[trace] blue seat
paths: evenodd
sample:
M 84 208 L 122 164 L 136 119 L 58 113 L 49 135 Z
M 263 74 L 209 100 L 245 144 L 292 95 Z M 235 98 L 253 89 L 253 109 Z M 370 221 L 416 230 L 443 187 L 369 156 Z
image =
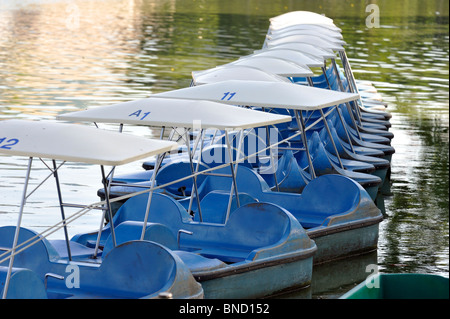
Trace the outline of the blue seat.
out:
M 178 249 L 177 239 L 170 229 L 164 225 L 157 223 L 147 223 L 143 240 L 156 242 L 172 250 Z M 135 221 L 123 221 L 115 229 L 116 246 L 118 246 L 129 241 L 140 240 L 143 227 L 143 222 Z M 105 242 L 103 250 L 103 256 L 107 256 L 114 246 L 111 234 Z
M 70 252 L 72 259 L 85 259 L 93 256 L 95 250 L 94 249 L 95 245 L 89 247 L 73 241 L 69 241 Z M 53 247 L 57 251 L 60 258 L 68 258 L 67 243 L 65 239 L 52 239 L 48 241 Z M 101 255 L 102 251 L 100 249 L 98 255 Z
M 189 161 L 185 160 L 181 160 L 176 162 L 168 163 L 159 169 L 156 176 L 156 185 L 163 185 L 174 181 L 192 174 L 191 166 Z M 165 191 L 169 193 L 169 195 L 181 197 L 182 196 L 190 196 L 192 192 L 193 181 L 194 182 L 193 178 L 189 178 L 170 185 L 165 187 Z M 197 179 L 197 183 L 201 183 L 207 177 L 204 175 L 198 175 L 196 179 Z M 201 163 L 199 167 L 199 172 L 209 168 L 206 164 Z M 193 162 L 194 170 L 197 165 L 197 161 Z
M 188 270 L 177 257 L 164 247 L 156 243 L 148 241 L 128 241 L 112 249 L 104 258 L 100 267 L 80 267 L 80 288 L 74 289 L 67 289 L 63 282 L 53 281 L 50 288 L 61 293 L 66 293 L 68 298 L 92 298 L 96 297 L 107 298 L 146 298 L 157 297 L 160 292 L 180 289 L 186 298 L 191 296 L 186 295 L 187 285 L 198 286 Z M 183 287 L 176 286 L 178 281 Z
M 226 225 L 202 224 L 192 224 L 188 229 L 194 233 L 188 236 L 183 236 L 179 242 L 182 249 L 196 253 L 209 258 L 215 258 L 227 263 L 240 262 L 245 260 L 252 261 L 291 252 L 302 249 L 309 248 L 314 245 L 298 222 L 289 212 L 277 205 L 269 203 L 250 203 L 239 208 L 232 212 Z
M 44 284 L 40 278 L 32 271 L 28 269 L 14 267 L 11 273 L 6 299 L 47 299 L 47 295 Z M 0 286 L 0 295 L 3 296 L 7 274 L 8 268 L 4 266 L 0 266 L 0 283 L 3 283 Z
M 210 192 L 203 197 L 200 203 L 203 222 L 216 223 L 222 224 L 225 223 L 226 215 L 227 210 L 230 196 L 230 191 L 223 191 L 218 190 Z M 241 206 L 248 203 L 257 202 L 257 200 L 245 193 L 239 193 L 239 202 Z M 233 195 L 230 211 L 231 212 L 237 209 L 236 195 Z M 196 213 L 194 216 L 194 221 L 200 221 L 200 214 Z
M 192 217 L 187 212 L 185 208 L 172 198 L 166 195 L 159 193 L 153 193 L 150 209 L 150 214 L 148 218 L 148 222 L 158 223 L 167 226 L 172 225 L 171 229 L 175 235 L 184 223 L 192 221 Z M 148 194 L 143 194 L 129 198 L 119 209 L 113 219 L 113 224 L 116 226 L 120 225 L 122 222 L 131 221 L 143 222 L 144 220 L 148 199 Z M 79 234 L 70 239 L 84 245 L 88 245 L 97 239 L 98 232 L 90 232 L 92 233 Z M 107 224 L 102 231 L 100 242 L 103 247 L 111 233 L 110 224 Z

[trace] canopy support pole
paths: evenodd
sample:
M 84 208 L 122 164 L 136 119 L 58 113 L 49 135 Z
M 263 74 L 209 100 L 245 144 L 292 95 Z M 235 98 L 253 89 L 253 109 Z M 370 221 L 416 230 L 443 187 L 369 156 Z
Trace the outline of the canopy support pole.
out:
M 302 140 L 307 154 L 308 163 L 309 163 L 311 177 L 312 179 L 316 178 L 316 176 L 312 162 L 310 154 L 306 136 L 305 131 L 305 126 L 302 113 L 297 110 L 295 110 L 295 114 L 297 125 L 301 131 Z
M 269 150 L 271 165 L 274 171 L 273 170 L 273 175 L 276 187 L 277 192 L 279 192 L 280 191 L 277 177 L 276 173 L 277 171 L 277 164 L 275 163 L 275 159 L 273 153 L 273 149 L 271 145 L 270 138 L 270 133 L 269 128 L 270 127 L 266 126 L 266 132 L 267 144 L 269 148 Z M 278 154 L 277 156 L 277 162 L 278 160 Z
M 150 190 L 145 213 L 143 222 L 143 226 L 140 238 L 140 240 L 144 240 L 145 232 L 146 231 L 149 214 L 152 198 L 154 191 L 154 189 L 156 178 L 157 173 L 164 157 L 166 153 L 165 151 L 163 154 L 158 154 L 156 160 L 151 179 L 151 183 Z M 160 133 L 160 138 L 162 139 L 165 130 L 165 126 L 163 126 Z
M 194 145 L 194 153 L 191 152 L 190 144 L 190 140 L 188 134 L 189 130 L 187 128 L 185 132 L 186 138 L 186 145 L 190 164 L 191 172 L 193 175 L 194 173 L 193 156 L 195 153 L 198 143 L 200 136 L 204 134 L 202 133 L 198 135 L 197 136 Z M 195 195 L 197 203 L 198 211 L 200 219 L 201 222 L 202 220 L 202 216 L 199 196 L 197 184 L 197 175 L 193 176 L 193 186 L 194 194 L 191 192 L 190 204 L 189 205 L 188 213 L 190 213 L 193 196 Z M 200 131 L 203 132 L 203 130 Z
M 331 85 L 329 81 L 328 77 L 326 73 L 326 66 L 324 66 L 323 68 L 322 66 L 322 71 L 324 76 L 327 83 L 328 88 L 331 90 L 332 90 Z
M 347 108 L 356 132 L 357 132 L 358 138 L 362 140 L 358 127 L 358 123 L 357 125 L 352 109 L 352 108 L 349 102 L 344 103 L 346 104 Z M 339 88 L 341 91 L 342 92 L 346 92 L 344 89 L 337 67 L 336 63 L 334 59 L 331 59 L 334 72 L 336 76 L 336 79 L 338 83 Z
M 15 250 L 17 245 L 21 223 L 22 219 L 27 196 L 27 189 L 30 177 L 33 157 L 29 157 L 26 175 L 23 192 L 19 213 L 19 215 L 15 231 L 12 248 L 11 249 L 11 257 L 10 257 L 8 269 L 3 292 L 2 299 L 6 299 L 7 294 L 11 277 L 12 269 L 14 261 L 15 254 Z
M 149 214 L 152 198 L 154 192 L 154 188 L 156 179 L 156 177 L 159 167 L 161 164 L 162 158 L 161 154 L 158 154 L 153 172 L 151 179 L 151 183 L 150 190 L 145 213 L 143 222 L 143 226 L 140 238 L 140 240 L 144 240 L 145 232 L 147 225 Z
M 278 182 L 276 172 L 277 171 L 275 167 L 275 160 L 272 152 L 273 150 L 271 146 L 270 138 L 269 127 L 267 126 L 265 126 L 266 132 L 266 142 L 269 149 L 270 159 L 271 163 L 270 164 L 274 170 L 273 174 L 274 180 L 276 187 L 277 192 L 279 192 L 280 191 Z M 263 106 L 262 111 L 265 112 L 265 108 Z M 258 136 L 256 132 L 256 128 L 255 131 L 256 136 Z M 278 157 L 277 155 L 277 159 L 278 161 Z
M 199 157 L 195 170 L 195 173 L 198 173 L 198 171 L 202 158 L 203 145 L 203 141 L 204 129 L 201 129 L 200 133 L 201 134 L 197 136 L 195 143 L 194 154 L 192 154 L 193 157 L 194 155 L 198 145 L 198 140 L 201 143 Z M 200 201 L 198 193 L 197 180 L 196 175 L 192 178 L 194 179 L 193 184 L 193 189 L 195 186 L 195 194 L 197 202 L 199 217 L 200 222 L 203 222 L 202 214 L 200 205 Z M 188 214 L 191 211 L 193 202 L 193 195 L 191 190 L 191 194 L 188 209 Z M 194 173 L 193 162 L 190 153 L 189 154 L 191 169 L 192 173 Z M 189 145 L 188 148 L 189 150 Z
M 113 218 L 110 201 L 109 197 L 108 186 L 107 177 L 106 179 L 104 167 L 105 166 L 101 165 L 102 182 L 104 187 L 106 204 L 106 210 L 108 214 L 111 231 L 111 234 L 113 242 L 113 247 L 116 247 L 117 243 L 116 242 L 115 232 L 114 227 Z M 103 219 L 102 217 L 102 221 L 103 223 Z
M 320 109 L 320 113 L 323 119 L 324 124 L 326 128 L 327 132 L 329 136 L 335 151 L 336 155 L 337 158 L 341 168 L 344 169 L 345 169 L 343 165 L 339 154 L 329 127 L 322 109 Z M 313 82 L 311 78 L 312 77 L 307 77 L 309 85 L 312 87 L 314 86 Z M 326 78 L 326 75 L 325 76 Z
M 349 83 L 349 87 L 351 88 L 351 92 L 359 94 L 359 92 L 349 61 L 345 51 L 341 51 L 343 52 L 339 52 L 339 55 L 343 64 L 345 74 Z M 359 118 L 361 119 L 361 114 L 360 110 L 357 106 L 356 111 Z M 358 101 L 360 102 L 362 108 L 364 105 L 361 96 Z M 359 125 L 363 126 L 363 124 L 361 120 Z
M 102 217 L 100 223 L 99 230 L 94 251 L 93 258 L 97 258 L 97 256 L 100 244 L 102 229 L 103 231 L 103 222 L 105 219 L 107 211 L 108 213 L 110 222 L 111 234 L 113 242 L 113 247 L 116 247 L 116 241 L 112 214 L 111 205 L 109 200 L 109 196 L 111 185 L 114 175 L 115 169 L 115 165 L 111 170 L 109 175 L 111 182 L 107 184 L 107 178 L 105 175 L 104 168 L 105 167 L 101 166 L 102 179 L 102 183 L 104 186 L 106 205 L 107 203 L 107 210 L 103 210 Z M 123 129 L 123 123 L 120 123 L 119 128 L 119 132 L 122 133 Z M 97 124 L 93 123 L 97 126 Z
M 230 196 L 225 220 L 225 224 L 226 224 L 229 218 L 229 216 L 231 212 L 231 206 L 233 195 L 233 191 L 236 195 L 236 202 L 238 209 L 240 206 L 240 204 L 238 192 L 236 176 L 239 156 L 242 145 L 243 136 L 243 132 L 241 129 L 240 135 L 237 153 L 236 156 L 236 163 L 234 167 L 233 162 L 233 156 L 231 147 L 229 139 L 228 131 L 226 129 L 225 131 L 225 135 L 229 157 L 231 171 L 232 179 L 232 184 L 230 192 Z
M 354 149 L 353 144 L 350 137 L 349 133 L 346 126 L 345 125 L 343 116 L 341 113 L 341 111 L 338 105 L 335 106 L 339 118 L 344 129 L 348 143 L 353 153 L 356 154 L 355 150 Z
M 335 109 L 338 115 L 344 129 L 348 143 L 353 153 L 355 153 L 355 151 L 347 129 L 345 125 L 344 120 L 338 105 L 337 106 L 336 104 Z M 326 73 L 326 67 L 322 67 L 322 71 L 327 83 L 329 89 L 332 90 L 332 88 L 328 78 L 328 76 Z
M 53 174 L 55 179 L 60 207 L 61 215 L 63 223 L 64 233 L 65 238 L 66 242 L 66 245 L 68 256 L 69 261 L 73 260 L 72 259 L 71 251 L 70 246 L 69 237 L 68 235 L 66 221 L 64 209 L 60 184 L 56 162 L 55 160 L 52 160 L 53 164 Z
M 335 154 L 339 162 L 341 168 L 344 169 L 346 169 L 345 168 L 342 162 L 338 151 L 334 140 L 329 127 L 325 116 L 322 109 L 320 109 L 320 112 L 323 119 L 324 124 L 331 141 L 336 154 Z

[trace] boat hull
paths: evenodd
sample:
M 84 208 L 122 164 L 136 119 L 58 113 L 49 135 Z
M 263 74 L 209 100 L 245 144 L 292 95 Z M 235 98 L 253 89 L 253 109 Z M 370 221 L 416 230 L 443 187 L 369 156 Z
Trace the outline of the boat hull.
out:
M 209 299 L 223 298 L 228 299 L 257 298 L 261 298 L 282 293 L 289 290 L 305 288 L 311 284 L 313 263 L 313 256 L 315 249 L 311 249 L 311 251 L 299 258 L 299 256 L 289 257 L 277 260 L 271 260 L 263 261 L 258 265 L 249 266 L 245 265 L 224 271 L 193 273 L 195 279 L 202 285 L 204 292 L 204 298 Z M 274 264 L 269 267 L 268 264 Z
M 374 219 L 373 221 L 364 223 L 349 223 L 333 230 L 333 228 L 307 232 L 309 237 L 315 241 L 318 249 L 314 258 L 314 265 L 319 264 L 353 256 L 364 254 L 377 249 L 379 232 L 379 223 L 382 219 Z

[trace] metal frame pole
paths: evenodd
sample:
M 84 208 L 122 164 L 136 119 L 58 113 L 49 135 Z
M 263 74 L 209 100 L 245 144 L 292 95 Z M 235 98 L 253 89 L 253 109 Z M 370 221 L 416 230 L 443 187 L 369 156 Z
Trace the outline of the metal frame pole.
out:
M 105 166 L 101 165 L 102 182 L 104 186 L 106 205 L 108 206 L 106 207 L 109 217 L 109 221 L 111 230 L 111 234 L 113 242 L 113 246 L 116 247 L 117 244 L 116 241 L 115 233 L 114 228 L 113 218 L 110 201 L 109 196 L 107 179 L 106 178 L 104 167 Z
M 353 153 L 355 153 L 352 142 L 349 135 L 347 128 L 345 126 L 344 120 L 340 112 L 339 106 L 337 105 L 336 104 L 335 109 L 343 126 L 343 128 L 345 132 L 347 140 Z M 328 77 L 326 73 L 326 68 L 324 67 L 322 67 L 322 71 L 327 83 L 329 89 L 332 90 L 331 85 L 329 81 Z
M 69 261 L 73 260 L 72 259 L 69 238 L 68 234 L 64 209 L 63 204 L 62 195 L 61 191 L 59 178 L 57 169 L 56 162 L 55 160 L 52 160 L 53 166 L 53 174 L 55 179 L 60 207 L 61 215 L 63 223 L 64 234 L 66 242 L 66 245 L 68 256 Z
M 307 154 L 307 157 L 310 168 L 310 172 L 311 176 L 312 179 L 316 178 L 316 176 L 313 165 L 311 157 L 309 151 L 309 149 L 305 132 L 305 128 L 304 124 L 303 115 L 297 110 L 295 110 L 295 115 L 297 123 L 297 125 L 301 131 L 302 140 Z
M 244 132 L 242 129 L 239 134 L 239 142 L 237 151 L 236 156 L 236 163 L 233 167 L 233 154 L 230 145 L 230 141 L 228 137 L 228 133 L 225 129 L 225 136 L 227 144 L 228 152 L 230 159 L 231 175 L 233 179 L 230 192 L 230 197 L 228 201 L 227 214 L 225 218 L 225 225 L 230 217 L 231 209 L 231 204 L 233 200 L 233 190 L 236 195 L 236 204 L 238 208 L 242 206 L 239 200 L 239 195 L 237 187 L 237 183 L 236 176 L 239 163 L 238 163 L 244 137 Z
M 199 157 L 195 170 L 195 173 L 197 173 L 202 159 L 203 143 L 204 129 L 201 129 L 200 135 L 197 136 L 195 144 L 194 154 L 191 156 L 195 155 L 195 149 L 197 148 L 198 142 L 198 138 L 200 138 L 200 144 L 201 142 Z M 193 189 L 195 186 L 195 194 L 197 202 L 200 222 L 203 222 L 202 214 L 200 204 L 200 200 L 198 194 L 197 179 L 195 175 L 193 178 L 194 179 L 193 184 Z M 191 194 L 188 209 L 188 214 L 191 211 L 193 202 L 193 195 L 191 190 Z M 193 168 L 193 162 L 190 154 L 189 154 L 191 166 L 192 173 L 194 173 Z
M 193 154 L 194 156 L 196 150 L 194 148 L 194 153 L 191 152 L 190 144 L 189 142 L 190 140 L 188 134 L 189 130 L 187 128 L 185 132 L 186 138 L 186 143 L 189 160 L 190 165 L 191 169 L 191 173 L 194 174 L 195 170 L 194 171 L 193 158 Z M 198 195 L 197 178 L 196 176 L 193 176 L 193 188 L 195 195 L 197 203 L 200 220 L 202 221 L 202 216 L 200 204 L 200 200 Z M 194 144 L 195 148 L 196 148 L 198 144 L 198 140 L 202 134 L 198 135 L 197 134 L 196 140 Z M 191 201 L 193 194 L 191 189 L 191 193 L 190 206 L 191 208 Z M 190 213 L 190 207 L 188 213 Z
M 29 181 L 31 172 L 33 157 L 29 157 L 26 175 L 23 192 L 19 213 L 17 224 L 15 231 L 12 248 L 11 249 L 11 257 L 10 257 L 8 269 L 3 292 L 2 299 L 6 299 L 7 294 L 11 277 L 12 269 L 14 261 L 15 254 L 15 250 L 17 245 L 19 234 L 24 208 L 26 202 L 27 194 L 26 196 Z

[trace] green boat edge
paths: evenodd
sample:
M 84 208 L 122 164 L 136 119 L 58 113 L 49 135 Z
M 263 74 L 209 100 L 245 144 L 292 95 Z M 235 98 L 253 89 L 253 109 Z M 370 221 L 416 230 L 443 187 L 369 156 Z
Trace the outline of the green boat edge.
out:
M 379 273 L 368 277 L 365 281 L 361 283 L 340 297 L 340 299 L 449 299 L 449 279 L 440 275 L 413 273 L 401 273 L 397 274 L 383 273 Z

